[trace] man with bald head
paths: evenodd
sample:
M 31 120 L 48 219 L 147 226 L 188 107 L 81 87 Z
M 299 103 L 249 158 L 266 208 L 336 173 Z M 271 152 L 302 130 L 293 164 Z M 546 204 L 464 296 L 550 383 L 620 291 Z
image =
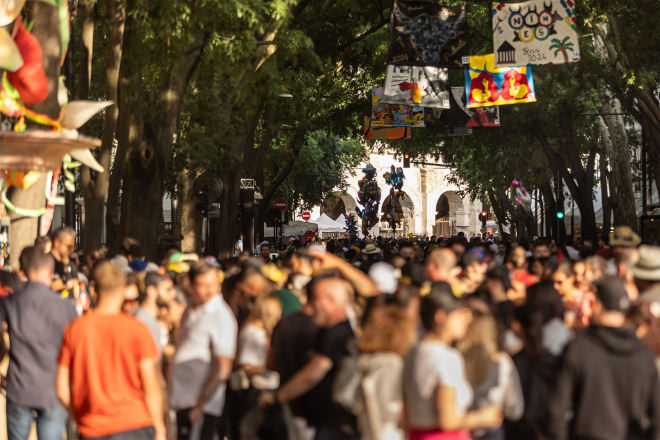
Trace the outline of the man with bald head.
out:
M 275 403 L 286 403 L 307 393 L 313 393 L 314 401 L 318 402 L 318 410 L 307 411 L 308 423 L 315 428 L 315 440 L 334 439 L 357 439 L 356 421 L 353 415 L 332 400 L 332 385 L 342 359 L 349 354 L 349 346 L 355 336 L 348 319 L 348 308 L 354 294 L 352 286 L 345 280 L 335 275 L 327 275 L 315 278 L 309 287 L 312 293 L 312 306 L 314 310 L 315 318 L 321 329 L 314 344 L 313 353 L 309 361 L 290 379 L 274 393 L 263 394 L 260 399 L 262 404 Z
M 425 266 L 425 269 L 427 277 L 431 282 L 445 282 L 452 284 L 454 280 L 454 276 L 452 272 L 457 264 L 457 258 L 455 253 L 451 250 L 447 248 L 442 249 L 437 249 L 433 251 L 428 255 Z

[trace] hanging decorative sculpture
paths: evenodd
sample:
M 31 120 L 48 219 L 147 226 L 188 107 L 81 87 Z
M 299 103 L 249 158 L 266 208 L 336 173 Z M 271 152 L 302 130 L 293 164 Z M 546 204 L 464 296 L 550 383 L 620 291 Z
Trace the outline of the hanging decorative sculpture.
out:
M 358 181 L 359 188 L 358 195 L 358 202 L 363 208 L 356 207 L 356 211 L 358 215 L 362 220 L 362 233 L 366 236 L 371 229 L 378 223 L 378 212 L 381 196 L 381 192 L 375 179 L 377 170 L 373 165 L 369 164 L 362 170 L 365 176 Z

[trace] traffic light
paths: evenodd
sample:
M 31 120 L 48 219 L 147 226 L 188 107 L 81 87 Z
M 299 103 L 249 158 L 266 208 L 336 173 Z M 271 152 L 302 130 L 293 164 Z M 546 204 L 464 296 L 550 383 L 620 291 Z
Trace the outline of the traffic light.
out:
M 563 220 L 565 215 L 563 211 L 561 210 L 556 213 L 556 215 L 557 219 L 562 220 Z
M 487 211 L 482 211 L 479 215 L 478 217 L 481 222 L 485 224 L 487 221 L 488 215 Z
M 410 154 L 405 153 L 403 157 L 403 167 L 406 168 L 410 168 Z

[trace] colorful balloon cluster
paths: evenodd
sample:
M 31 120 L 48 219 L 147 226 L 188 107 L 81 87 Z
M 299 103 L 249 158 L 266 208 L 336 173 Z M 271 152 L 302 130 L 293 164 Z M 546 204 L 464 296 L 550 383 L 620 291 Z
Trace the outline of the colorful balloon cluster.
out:
M 388 204 L 383 215 L 383 221 L 387 221 L 393 231 L 396 230 L 396 226 L 400 223 L 403 217 L 402 211 L 400 208 L 400 199 L 402 199 L 404 194 L 402 189 L 405 176 L 401 167 L 396 168 L 392 165 L 389 172 L 386 172 L 383 176 L 387 184 L 391 185 L 389 200 Z
M 358 181 L 359 188 L 358 195 L 358 202 L 363 208 L 356 207 L 356 211 L 358 215 L 362 220 L 362 231 L 364 235 L 368 235 L 368 233 L 378 222 L 378 210 L 381 198 L 381 192 L 375 179 L 377 170 L 373 165 L 369 164 L 361 171 L 366 175 Z
M 345 228 L 346 232 L 349 237 L 357 237 L 358 233 L 357 220 L 354 214 L 350 213 L 352 214 L 345 215 L 345 222 L 346 226 Z
M 527 214 L 531 214 L 532 210 L 531 209 L 532 198 L 528 191 L 523 187 L 521 182 L 517 180 L 513 180 L 509 188 L 511 192 L 512 196 L 519 207 Z

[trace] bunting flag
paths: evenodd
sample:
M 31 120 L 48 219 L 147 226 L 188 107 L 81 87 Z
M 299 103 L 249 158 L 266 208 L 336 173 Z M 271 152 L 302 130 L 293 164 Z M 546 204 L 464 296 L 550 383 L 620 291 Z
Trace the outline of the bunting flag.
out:
M 449 108 L 448 77 L 447 69 L 434 67 L 400 66 L 389 65 L 387 69 L 383 96 L 382 101 L 389 104 L 418 105 L 435 108 Z
M 372 107 L 371 126 L 375 128 L 392 127 L 424 127 L 424 108 L 420 106 L 413 106 L 394 104 L 387 104 L 382 102 L 382 98 L 384 93 L 383 87 L 374 87 L 372 91 Z
M 462 68 L 464 56 L 468 55 L 467 48 L 468 35 L 465 5 L 457 6 L 442 6 L 431 2 L 402 0 L 394 0 L 391 18 L 388 64 L 410 66 L 414 65 L 423 66 Z
M 363 132 L 365 140 L 384 140 L 407 139 L 412 139 L 412 128 L 408 127 L 396 127 L 376 128 L 371 126 L 371 121 L 369 116 L 365 114 L 364 121 L 364 130 Z
M 522 3 L 493 3 L 492 10 L 493 42 L 496 58 L 495 63 L 496 67 L 532 65 L 561 64 L 580 61 L 580 56 L 574 0 L 533 0 Z
M 482 107 L 532 102 L 536 102 L 531 66 L 498 68 L 494 67 L 494 53 L 489 55 L 469 57 L 469 69 L 465 71 L 467 102 L 466 108 Z

